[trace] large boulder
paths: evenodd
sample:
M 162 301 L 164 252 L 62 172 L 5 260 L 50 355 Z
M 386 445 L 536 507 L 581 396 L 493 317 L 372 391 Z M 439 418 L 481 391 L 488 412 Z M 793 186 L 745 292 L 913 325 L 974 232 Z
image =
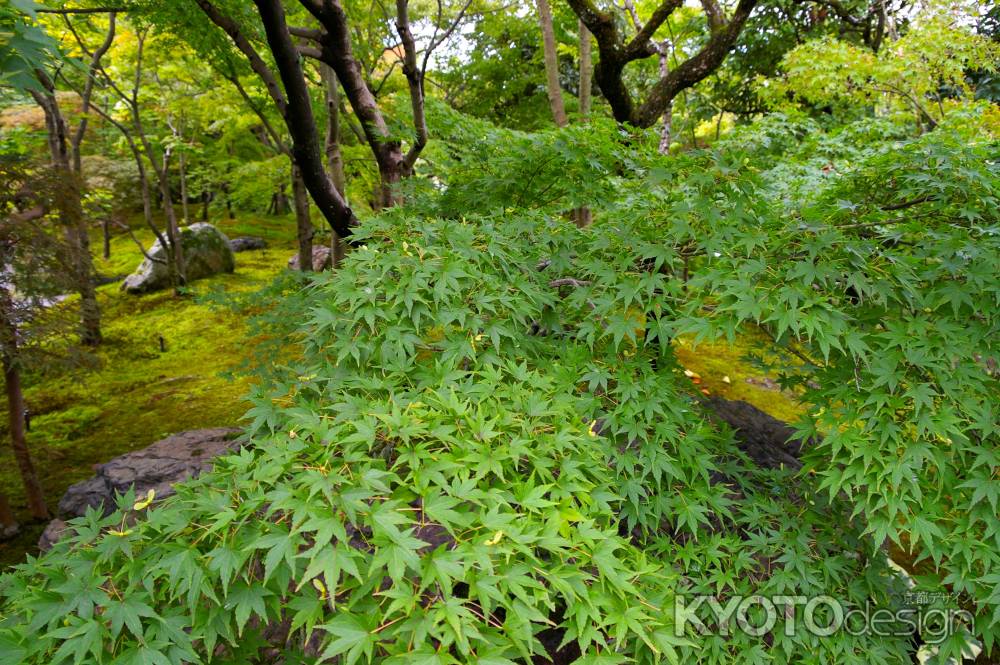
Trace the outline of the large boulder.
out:
M 191 281 L 219 273 L 232 273 L 235 268 L 235 257 L 228 238 L 214 226 L 207 223 L 196 223 L 180 229 L 182 251 L 184 259 L 186 280 Z M 144 259 L 135 272 L 124 279 L 122 289 L 130 293 L 143 293 L 171 287 L 170 273 L 168 267 L 168 253 L 158 240 L 147 252 L 154 260 Z
M 61 518 L 68 519 L 84 515 L 90 507 L 96 508 L 106 514 L 114 512 L 116 505 L 116 494 L 123 494 L 133 487 L 138 497 L 153 489 L 158 499 L 174 494 L 173 485 L 199 475 L 209 469 L 217 456 L 236 450 L 243 443 L 239 439 L 240 430 L 232 428 L 210 428 L 179 433 L 156 442 L 146 448 L 119 456 L 106 463 L 95 466 L 96 476 L 72 485 L 59 502 L 58 511 Z M 39 545 L 43 549 L 49 548 L 67 527 L 62 519 L 54 520 L 46 530 Z
M 332 265 L 332 254 L 329 247 L 322 245 L 313 246 L 312 255 L 312 270 L 318 272 L 330 269 Z M 288 260 L 288 267 L 293 270 L 300 270 L 299 255 L 297 254 Z

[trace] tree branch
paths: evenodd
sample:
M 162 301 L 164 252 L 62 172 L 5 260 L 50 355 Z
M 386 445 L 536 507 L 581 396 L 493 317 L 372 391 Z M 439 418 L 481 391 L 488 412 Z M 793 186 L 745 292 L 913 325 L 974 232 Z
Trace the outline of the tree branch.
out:
M 230 17 L 224 14 L 208 0 L 194 0 L 210 20 L 227 34 L 235 45 L 245 56 L 254 72 L 261 78 L 280 113 L 285 114 L 287 106 L 287 100 L 273 73 L 243 33 L 238 24 Z
M 683 4 L 683 0 L 663 0 L 646 23 L 639 29 L 637 35 L 623 48 L 623 56 L 629 61 L 659 53 L 659 49 L 654 45 L 650 41 L 654 34 L 676 9 Z

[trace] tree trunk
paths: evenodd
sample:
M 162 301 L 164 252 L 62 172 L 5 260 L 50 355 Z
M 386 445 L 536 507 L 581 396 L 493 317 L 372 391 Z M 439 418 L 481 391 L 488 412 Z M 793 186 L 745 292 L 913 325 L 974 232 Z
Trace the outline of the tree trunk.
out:
M 594 35 L 600 56 L 595 67 L 594 77 L 617 121 L 645 128 L 653 126 L 662 118 L 668 104 L 681 92 L 695 85 L 716 71 L 736 44 L 741 32 L 759 0 L 739 0 L 727 20 L 715 0 L 701 0 L 709 23 L 709 37 L 697 52 L 675 66 L 666 77 L 662 77 L 648 89 L 645 100 L 638 104 L 629 90 L 624 70 L 629 63 L 657 54 L 658 50 L 650 40 L 658 28 L 668 20 L 673 12 L 684 5 L 684 0 L 662 0 L 645 23 L 637 27 L 636 35 L 630 40 L 626 41 L 614 14 L 597 8 L 590 0 L 566 0 L 571 8 Z M 633 16 L 633 24 L 639 24 L 638 18 Z
M 82 345 L 97 346 L 102 341 L 100 308 L 97 300 L 93 264 L 90 248 L 90 238 L 81 203 L 80 180 L 76 173 L 60 169 L 64 183 L 57 195 L 61 218 L 67 229 L 66 234 L 71 252 L 74 269 L 74 281 L 80 297 L 80 337 Z
M 664 155 L 668 154 L 672 140 L 673 100 L 671 99 L 666 103 L 662 117 L 662 123 L 660 135 L 659 149 L 659 153 Z M 669 73 L 669 55 L 668 42 L 664 41 L 659 48 L 659 66 L 661 78 L 665 78 Z
M 346 201 L 346 181 L 343 157 L 341 148 L 340 125 L 340 101 L 339 84 L 336 78 L 336 74 L 330 66 L 324 63 L 319 66 L 323 80 L 325 92 L 325 101 L 327 109 L 327 129 L 325 139 L 325 150 L 328 169 L 335 186 Z
M 565 112 L 559 80 L 558 63 L 552 16 L 548 0 L 536 0 L 537 11 L 543 39 L 543 52 L 547 95 L 554 120 L 558 127 L 566 126 L 568 120 Z
M 327 130 L 325 138 L 325 150 L 329 172 L 335 186 L 346 202 L 346 182 L 340 132 L 340 95 L 339 84 L 334 71 L 329 65 L 322 63 L 319 67 L 324 84 L 327 113 Z M 339 268 L 345 249 L 343 241 L 335 229 L 331 229 L 331 261 L 333 270 Z
M 111 245 L 110 222 L 109 218 L 102 221 L 103 249 L 103 258 L 106 260 L 110 259 L 111 255 Z
M 157 176 L 167 225 L 167 238 L 170 246 L 169 257 L 173 264 L 174 272 L 176 276 L 175 293 L 178 293 L 178 288 L 186 283 L 183 250 L 180 231 L 173 202 L 169 178 L 169 150 L 163 154 L 161 166 L 153 165 Z M 153 160 L 153 155 L 147 146 L 147 153 Z M 144 137 L 142 142 L 146 143 Z
M 182 206 L 182 218 L 185 226 L 190 224 L 186 170 L 186 160 L 185 155 L 182 151 L 179 156 L 178 164 L 179 168 L 180 191 Z
M 582 20 L 578 21 L 580 45 L 579 50 L 580 55 L 579 90 L 579 108 L 581 117 L 586 120 L 590 113 L 592 94 L 592 73 L 593 69 L 592 56 L 591 34 Z
M 208 190 L 202 191 L 202 222 L 209 222 L 209 204 L 211 200 L 211 196 Z
M 287 195 L 285 190 L 286 184 L 281 182 L 276 192 L 272 196 L 268 211 L 269 214 L 279 216 L 287 214 L 290 209 Z
M 583 21 L 578 21 L 580 48 L 580 56 L 579 71 L 580 81 L 579 95 L 580 115 L 582 120 L 587 121 L 590 114 L 592 78 L 591 35 Z M 573 211 L 574 220 L 578 227 L 584 228 L 592 224 L 592 215 L 589 207 L 583 206 Z
M 382 209 L 392 207 L 403 202 L 399 189 L 399 184 L 403 179 L 402 166 L 402 153 L 400 147 L 396 145 L 385 145 L 385 149 L 380 151 L 383 157 L 377 160 L 380 174 L 379 195 L 377 208 Z
M 97 345 L 101 342 L 100 315 L 93 278 L 94 269 L 90 251 L 88 230 L 82 207 L 82 181 L 79 173 L 73 170 L 67 136 L 68 130 L 55 96 L 55 87 L 48 75 L 38 69 L 36 75 L 44 91 L 32 91 L 32 95 L 44 114 L 52 164 L 61 184 L 57 192 L 57 207 L 66 231 L 66 236 L 71 252 L 71 267 L 75 286 L 80 296 L 80 342 L 87 345 Z
M 2 361 L 8 403 L 10 435 L 14 456 L 24 484 L 29 510 L 33 517 L 42 520 L 49 518 L 49 513 L 45 503 L 44 496 L 28 450 L 25 432 L 25 405 L 21 385 L 19 369 L 17 365 L 18 332 L 13 317 L 13 302 L 5 289 L 0 288 L 0 342 L 3 346 Z
M 299 168 L 293 164 L 292 171 L 293 196 L 296 219 L 299 250 L 299 266 L 301 271 L 308 272 L 313 269 L 312 261 L 314 229 L 310 217 L 310 200 Z

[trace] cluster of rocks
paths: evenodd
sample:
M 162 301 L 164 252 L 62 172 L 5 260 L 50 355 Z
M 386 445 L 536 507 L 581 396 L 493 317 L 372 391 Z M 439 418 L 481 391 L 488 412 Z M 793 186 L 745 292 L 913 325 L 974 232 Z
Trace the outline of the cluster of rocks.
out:
M 134 487 L 137 497 L 152 489 L 158 499 L 174 494 L 174 484 L 197 476 L 210 469 L 215 458 L 239 448 L 243 443 L 239 438 L 240 430 L 232 428 L 210 428 L 179 433 L 156 442 L 146 448 L 125 454 L 95 467 L 95 476 L 70 487 L 58 504 L 58 518 L 49 523 L 38 542 L 42 551 L 50 548 L 62 535 L 68 527 L 66 520 L 82 516 L 92 507 L 108 515 L 116 509 L 116 497 Z

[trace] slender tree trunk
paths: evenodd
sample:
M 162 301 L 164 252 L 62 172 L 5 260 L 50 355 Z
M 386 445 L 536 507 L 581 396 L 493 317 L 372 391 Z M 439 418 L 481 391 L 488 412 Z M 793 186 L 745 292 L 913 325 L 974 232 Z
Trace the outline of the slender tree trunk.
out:
M 184 264 L 184 258 L 181 235 L 172 198 L 172 194 L 169 179 L 169 160 L 170 154 L 168 150 L 163 156 L 161 166 L 154 165 L 154 169 L 157 175 L 164 213 L 166 218 L 167 228 L 167 238 L 170 245 L 170 259 L 173 263 L 175 273 L 177 277 L 177 283 L 174 290 L 178 293 L 178 287 L 186 283 Z M 147 146 L 147 153 L 153 159 L 153 154 Z M 144 137 L 142 142 L 146 143 Z
M 209 205 L 211 198 L 210 194 L 206 189 L 202 194 L 202 221 L 207 222 L 209 221 Z
M 313 270 L 312 260 L 314 231 L 310 216 L 310 199 L 299 168 L 293 164 L 292 171 L 293 196 L 296 219 L 299 250 L 299 266 L 301 271 L 306 272 Z
M 2 361 L 9 412 L 9 428 L 14 456 L 24 484 L 29 509 L 33 517 L 41 520 L 49 517 L 42 490 L 28 449 L 25 432 L 25 405 L 21 385 L 20 372 L 17 364 L 18 332 L 13 317 L 14 306 L 10 296 L 5 288 L 0 287 L 0 342 L 3 346 Z
M 325 100 L 327 111 L 327 129 L 325 137 L 325 150 L 328 168 L 335 187 L 346 200 L 346 181 L 343 157 L 341 147 L 340 124 L 340 99 L 339 84 L 332 68 L 324 63 L 320 65 L 320 71 L 324 82 Z
M 668 154 L 672 140 L 673 100 L 671 99 L 666 103 L 662 117 L 662 123 L 660 135 L 659 149 L 658 150 L 660 154 Z M 668 42 L 665 41 L 659 45 L 659 66 L 661 78 L 665 78 L 669 73 L 669 55 Z
M 66 227 L 66 237 L 70 247 L 74 272 L 74 281 L 80 297 L 80 337 L 82 345 L 97 346 L 102 341 L 100 308 L 97 299 L 92 256 L 91 257 L 89 232 L 81 202 L 80 177 L 69 169 L 59 168 L 61 185 L 57 194 L 57 203 L 63 223 Z
M 322 63 L 320 67 L 320 72 L 324 82 L 325 96 L 325 101 L 327 109 L 327 129 L 325 139 L 325 150 L 329 172 L 334 185 L 346 202 L 346 179 L 343 156 L 341 145 L 340 122 L 340 95 L 339 84 L 334 71 L 329 65 Z M 345 244 L 335 229 L 331 229 L 331 261 L 333 270 L 339 268 L 345 251 Z
M 552 16 L 548 0 L 536 0 L 537 13 L 543 39 L 543 53 L 546 78 L 546 88 L 550 106 L 555 123 L 560 127 L 566 126 L 568 120 L 565 112 L 559 80 L 558 63 Z
M 591 35 L 583 21 L 579 20 L 578 24 L 580 44 L 579 48 L 580 54 L 579 71 L 580 83 L 579 94 L 580 116 L 585 123 L 589 118 L 591 102 L 592 72 Z M 584 228 L 592 224 L 592 213 L 588 207 L 583 206 L 573 211 L 573 218 L 578 227 Z
M 278 216 L 284 215 L 288 213 L 290 208 L 286 191 L 286 183 L 282 182 L 272 196 L 269 208 L 268 213 Z
M 186 174 L 186 158 L 183 150 L 178 157 L 180 187 L 180 191 L 182 206 L 182 218 L 185 226 L 190 224 L 188 197 L 187 181 Z
M 583 119 L 588 119 L 591 107 L 592 77 L 593 68 L 591 34 L 582 20 L 578 21 L 580 46 L 579 47 L 580 58 L 579 87 L 579 104 L 580 114 Z
M 103 249 L 103 258 L 106 260 L 110 259 L 111 255 L 111 245 L 110 222 L 109 218 L 102 221 Z

